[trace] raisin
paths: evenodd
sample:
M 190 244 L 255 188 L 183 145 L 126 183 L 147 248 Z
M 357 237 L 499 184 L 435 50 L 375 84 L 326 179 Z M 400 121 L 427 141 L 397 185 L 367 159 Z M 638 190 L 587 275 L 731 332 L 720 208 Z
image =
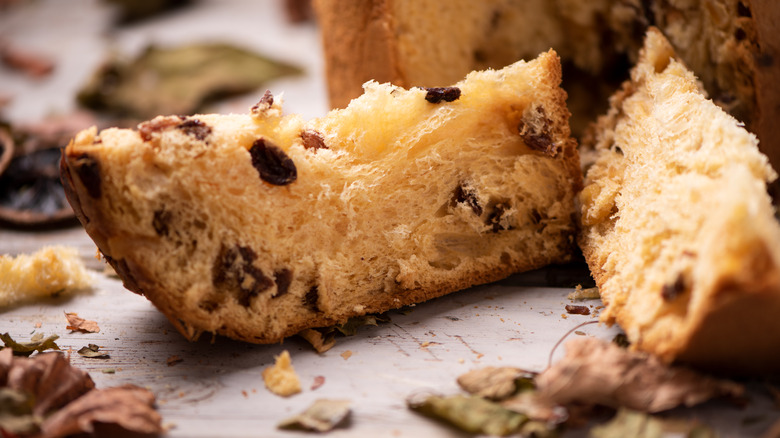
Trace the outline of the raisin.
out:
M 194 137 L 199 140 L 205 140 L 207 136 L 211 134 L 212 130 L 208 125 L 201 121 L 195 118 L 186 120 L 178 125 L 177 124 L 177 128 L 181 130 L 186 134 Z
M 93 157 L 85 153 L 83 153 L 75 157 L 75 163 L 74 168 L 86 190 L 89 196 L 95 199 L 99 199 L 102 194 L 102 190 L 100 174 L 101 173 L 100 164 Z
M 492 231 L 495 233 L 508 229 L 500 223 L 503 216 L 507 209 L 506 205 L 502 203 L 497 203 L 493 208 L 492 212 L 488 216 L 486 220 L 486 224 L 492 227 Z
M 301 137 L 303 141 L 303 146 L 307 149 L 311 149 L 315 150 L 322 149 L 328 149 L 327 145 L 325 144 L 323 136 L 318 131 L 307 129 L 301 132 Z
M 158 132 L 180 125 L 182 121 L 186 118 L 182 116 L 170 116 L 166 117 L 158 117 L 150 121 L 144 122 L 138 125 L 138 131 L 143 141 L 150 141 L 153 133 Z
M 253 143 L 253 145 L 249 151 L 251 156 L 252 164 L 258 172 L 262 180 L 274 185 L 286 185 L 294 182 L 297 178 L 297 171 L 293 161 L 286 154 L 283 150 L 272 144 L 264 138 L 260 138 Z
M 743 17 L 752 17 L 752 13 L 749 7 L 745 5 L 741 0 L 737 5 L 737 12 L 738 16 Z
M 662 298 L 667 302 L 671 301 L 675 299 L 686 290 L 685 280 L 683 275 L 679 274 L 676 279 L 673 283 L 668 283 L 663 285 L 661 292 Z
M 525 144 L 530 148 L 554 157 L 557 153 L 557 147 L 554 145 L 550 131 L 550 126 L 551 122 L 546 116 L 543 108 L 538 106 L 537 112 L 542 121 L 534 120 L 532 124 L 531 121 L 525 121 L 521 120 L 518 125 L 518 131 Z
M 273 286 L 273 281 L 264 274 L 261 269 L 257 268 L 253 263 L 258 256 L 251 248 L 238 245 L 232 248 L 222 247 L 218 256 L 215 260 L 212 270 L 212 282 L 217 287 L 222 287 L 232 290 L 241 306 L 248 307 L 251 303 L 251 299 Z
M 587 306 L 577 305 L 565 305 L 565 309 L 569 314 L 588 315 L 590 314 L 590 310 Z
M 271 298 L 277 298 L 287 293 L 290 285 L 292 281 L 292 272 L 288 269 L 284 268 L 274 272 L 274 280 L 277 286 L 277 293 Z
M 454 206 L 458 204 L 465 204 L 471 208 L 475 215 L 481 216 L 483 212 L 483 209 L 478 200 L 473 190 L 469 190 L 469 187 L 465 187 L 463 182 L 456 187 L 456 188 L 453 194 L 451 204 Z
M 319 294 L 317 285 L 313 285 L 307 292 L 304 297 L 303 301 L 305 306 L 309 309 L 314 312 L 320 312 L 317 303 L 319 298 Z
M 260 99 L 255 105 L 251 107 L 250 111 L 253 113 L 261 112 L 271 108 L 274 102 L 273 96 L 270 90 L 266 90 L 262 97 Z
M 426 101 L 436 104 L 440 103 L 443 101 L 447 102 L 451 102 L 457 100 L 461 95 L 461 90 L 457 87 L 433 87 L 431 88 L 423 87 L 427 92 L 425 97 Z
M 169 236 L 169 223 L 172 218 L 172 214 L 169 212 L 164 210 L 157 210 L 153 213 L 153 217 L 152 224 L 158 236 Z

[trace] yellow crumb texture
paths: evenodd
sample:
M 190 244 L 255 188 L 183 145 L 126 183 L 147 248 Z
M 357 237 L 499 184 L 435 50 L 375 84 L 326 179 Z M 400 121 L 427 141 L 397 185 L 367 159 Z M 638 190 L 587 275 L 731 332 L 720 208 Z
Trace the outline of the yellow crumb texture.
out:
M 33 254 L 21 254 L 16 256 L 4 255 L 0 256 L 0 307 L 3 307 L 34 299 L 69 293 L 79 290 L 87 290 L 91 285 L 91 279 L 75 248 L 60 246 L 44 247 Z
M 272 392 L 280 396 L 287 397 L 301 392 L 301 386 L 300 381 L 292 365 L 290 355 L 288 351 L 284 350 L 280 355 L 276 356 L 274 365 L 267 368 L 263 371 L 262 376 L 266 387 Z

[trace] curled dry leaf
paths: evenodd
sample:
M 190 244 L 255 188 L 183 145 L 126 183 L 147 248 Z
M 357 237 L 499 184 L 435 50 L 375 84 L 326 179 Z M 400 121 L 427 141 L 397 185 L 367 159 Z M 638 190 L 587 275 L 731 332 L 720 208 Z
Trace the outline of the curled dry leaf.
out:
M 623 407 L 643 412 L 655 413 L 679 406 L 693 406 L 718 396 L 743 397 L 744 387 L 734 382 L 712 378 L 683 367 L 666 365 L 655 357 L 644 353 L 628 351 L 610 342 L 591 338 L 578 338 L 566 344 L 566 356 L 558 362 L 537 376 L 536 383 L 540 392 L 554 402 L 563 405 L 574 403 L 594 404 L 617 408 Z
M 298 333 L 299 335 L 312 345 L 315 350 L 319 353 L 323 353 L 331 349 L 335 344 L 335 333 L 332 328 L 329 330 L 324 331 L 321 329 L 306 329 Z
M 23 72 L 33 78 L 42 78 L 51 74 L 55 67 L 54 62 L 47 56 L 27 50 L 13 47 L 9 45 L 0 46 L 0 58 L 3 64 L 10 68 Z
M 318 399 L 308 408 L 302 413 L 282 421 L 277 427 L 284 429 L 299 429 L 310 430 L 320 432 L 326 432 L 331 430 L 343 422 L 350 414 L 350 406 L 351 402 L 347 400 L 340 400 Z
M 94 436 L 118 436 L 122 435 L 145 436 L 156 436 L 163 432 L 161 415 L 154 409 L 155 397 L 149 390 L 132 385 L 90 391 L 61 409 L 45 420 L 41 427 L 42 434 L 47 437 L 63 437 L 81 434 L 90 434 Z
M 22 356 L 29 356 L 34 352 L 42 352 L 46 350 L 61 350 L 55 341 L 60 337 L 54 334 L 44 338 L 43 336 L 34 335 L 30 342 L 17 342 L 8 333 L 0 334 L 0 338 L 3 342 L 5 347 L 1 349 L 13 351 L 14 354 Z
M 444 421 L 468 433 L 501 436 L 518 433 L 522 436 L 533 436 L 539 438 L 551 437 L 556 435 L 555 427 L 544 422 L 532 421 L 525 415 L 505 408 L 498 404 L 477 396 L 454 395 L 445 397 L 433 395 L 426 396 L 416 396 L 409 399 L 407 403 L 410 408 L 424 415 Z
M 622 438 L 626 437 L 645 438 L 681 437 L 698 438 L 714 438 L 719 435 L 709 427 L 694 420 L 670 419 L 664 419 L 638 412 L 625 409 L 620 409 L 615 417 L 607 423 L 592 428 L 589 434 L 589 438 Z
M 534 373 L 528 372 L 519 368 L 509 367 L 486 367 L 479 369 L 473 370 L 458 377 L 457 382 L 463 390 L 471 394 L 487 398 L 491 400 L 501 400 L 513 395 L 519 390 L 524 388 L 531 389 L 534 387 L 533 383 Z
M 85 434 L 96 436 L 155 436 L 162 433 L 161 418 L 154 408 L 154 395 L 147 390 L 133 386 L 128 386 L 98 390 L 87 372 L 71 366 L 63 354 L 51 352 L 42 353 L 30 358 L 13 356 L 10 349 L 0 350 L 0 403 L 10 409 L 3 409 L 0 417 L 2 428 L 7 432 L 9 424 L 19 434 L 34 434 L 48 438 L 55 438 Z
M 76 352 L 81 356 L 88 358 L 95 358 L 106 359 L 110 357 L 108 353 L 101 351 L 99 351 L 100 347 L 95 344 L 88 344 L 88 346 L 83 347 Z
M 97 333 L 101 331 L 96 321 L 86 320 L 83 318 L 79 317 L 77 313 L 71 313 L 65 312 L 65 315 L 68 321 L 68 325 L 66 328 L 73 331 L 78 331 L 86 333 Z
M 32 395 L 35 401 L 33 414 L 42 417 L 60 408 L 94 388 L 94 383 L 87 373 L 76 368 L 71 367 L 64 355 L 53 352 L 42 353 L 32 358 L 14 357 L 10 349 L 0 351 L 0 386 Z

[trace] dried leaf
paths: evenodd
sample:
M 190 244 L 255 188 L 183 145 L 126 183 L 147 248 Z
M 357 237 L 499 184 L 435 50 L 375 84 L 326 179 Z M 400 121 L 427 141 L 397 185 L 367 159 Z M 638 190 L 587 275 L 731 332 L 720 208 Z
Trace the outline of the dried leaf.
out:
M 154 409 L 155 397 L 149 390 L 132 385 L 97 390 L 93 390 L 72 402 L 46 419 L 41 428 L 43 435 L 47 437 L 62 437 L 80 434 L 90 434 L 94 436 L 116 436 L 132 434 L 134 436 L 156 436 L 163 432 L 161 415 Z
M 408 406 L 412 409 L 427 416 L 444 421 L 466 432 L 473 434 L 484 434 L 498 436 L 502 436 L 517 432 L 528 420 L 526 416 L 506 409 L 498 404 L 477 396 L 470 396 L 456 395 L 445 397 L 432 395 L 419 400 L 412 399 L 407 401 Z
M 111 60 L 101 67 L 86 86 L 79 92 L 78 99 L 81 104 L 94 110 L 110 112 L 122 116 L 132 116 L 147 120 L 161 114 L 192 114 L 202 109 L 204 105 L 215 98 L 241 94 L 255 90 L 271 79 L 301 72 L 297 68 L 227 44 L 195 44 L 173 48 L 150 47 L 136 59 L 129 61 Z
M 43 417 L 63 406 L 94 388 L 94 383 L 87 373 L 71 366 L 63 354 L 52 352 L 42 353 L 30 358 L 13 356 L 11 349 L 0 351 L 0 385 L 32 396 L 35 403 L 32 414 Z
M 317 389 L 324 385 L 325 381 L 326 380 L 324 376 L 319 375 L 314 377 L 314 380 L 311 387 L 310 388 L 312 391 Z
M 481 369 L 473 370 L 458 377 L 457 382 L 466 392 L 493 400 L 500 400 L 513 395 L 521 389 L 533 389 L 535 385 L 533 384 L 534 373 L 528 372 L 518 368 L 510 367 L 486 367 Z
M 679 406 L 692 406 L 718 396 L 742 397 L 745 387 L 734 382 L 712 378 L 683 367 L 666 365 L 654 356 L 639 352 L 628 351 L 612 343 L 594 338 L 578 338 L 566 344 L 567 352 L 564 358 L 537 376 L 536 382 L 539 391 L 554 402 L 563 405 L 574 403 L 595 404 L 616 408 L 623 407 L 639 411 L 652 413 L 666 410 Z
M 30 434 L 38 431 L 42 420 L 40 416 L 34 415 L 33 411 L 34 403 L 34 399 L 31 394 L 19 390 L 7 388 L 0 388 L 0 430 L 6 433 L 11 433 L 17 435 L 26 434 Z
M 29 342 L 20 343 L 15 341 L 8 333 L 0 334 L 0 340 L 2 340 L 5 346 L 5 349 L 11 349 L 16 355 L 29 356 L 34 352 L 41 352 L 52 349 L 55 350 L 60 350 L 59 346 L 54 342 L 60 337 L 57 335 L 51 335 L 45 338 Z
M 65 315 L 68 321 L 68 325 L 66 328 L 70 330 L 83 332 L 86 333 L 97 333 L 101 331 L 96 321 L 86 320 L 78 316 L 78 314 L 65 312 Z
M 500 402 L 502 406 L 510 410 L 526 415 L 531 419 L 544 424 L 550 429 L 569 420 L 569 413 L 566 408 L 556 404 L 535 390 L 530 391 L 524 391 Z
M 302 337 L 311 344 L 318 353 L 323 353 L 331 349 L 335 344 L 335 332 L 333 328 L 327 329 L 305 329 L 297 334 Z
M 326 432 L 331 430 L 343 422 L 350 415 L 350 406 L 351 402 L 347 400 L 340 400 L 318 399 L 308 408 L 302 413 L 282 421 L 278 426 L 280 429 L 297 429 L 310 430 L 320 432 Z
M 644 438 L 663 438 L 673 436 L 683 438 L 717 438 L 717 434 L 714 430 L 694 420 L 666 419 L 657 418 L 643 413 L 621 408 L 611 421 L 605 424 L 593 427 L 589 434 L 589 438 L 623 438 L 627 437 Z
M 371 315 L 364 315 L 351 318 L 344 324 L 335 326 L 336 329 L 342 334 L 346 336 L 352 336 L 356 334 L 359 328 L 368 325 L 377 326 L 381 323 L 386 323 L 390 322 L 390 318 L 388 316 L 381 314 L 373 314 Z
M 90 358 L 95 358 L 106 359 L 110 357 L 109 353 L 99 351 L 100 347 L 95 344 L 88 344 L 88 346 L 85 346 L 78 350 L 78 354 L 83 357 Z
M 51 59 L 41 54 L 24 49 L 15 48 L 8 45 L 4 45 L 0 47 L 0 59 L 4 65 L 12 69 L 20 71 L 34 78 L 39 79 L 50 75 L 54 69 L 55 65 Z

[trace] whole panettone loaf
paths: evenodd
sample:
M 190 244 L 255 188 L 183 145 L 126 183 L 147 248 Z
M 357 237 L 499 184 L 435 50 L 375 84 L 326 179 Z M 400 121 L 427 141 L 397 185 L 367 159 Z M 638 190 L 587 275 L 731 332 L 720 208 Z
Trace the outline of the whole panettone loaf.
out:
M 570 95 L 569 106 L 572 113 L 572 129 L 578 136 L 596 116 L 606 110 L 608 97 L 628 75 L 648 26 L 655 25 L 669 38 L 678 55 L 702 81 L 711 98 L 759 136 L 761 148 L 775 167 L 780 167 L 780 54 L 780 2 L 773 0 L 486 0 L 478 2 L 466 0 L 360 0 L 349 2 L 316 0 L 315 5 L 322 32 L 328 86 L 332 106 L 342 107 L 359 94 L 363 82 L 372 79 L 392 82 L 401 86 L 439 86 L 450 83 L 473 69 L 498 68 L 520 59 L 532 57 L 552 46 L 564 61 L 564 87 Z
M 85 130 L 64 150 L 61 167 L 68 197 L 86 230 L 129 289 L 147 296 L 189 339 L 208 331 L 259 344 L 276 342 L 303 329 L 340 323 L 353 316 L 409 305 L 474 285 L 500 279 L 513 273 L 569 260 L 574 247 L 574 194 L 582 185 L 575 142 L 570 138 L 559 60 L 551 50 L 532 62 L 519 62 L 498 71 L 475 72 L 453 87 L 407 90 L 387 84 L 366 83 L 365 93 L 346 108 L 307 122 L 294 115 L 281 115 L 281 103 L 268 92 L 248 115 L 209 115 L 159 117 L 139 125 L 138 130 Z
M 600 119 L 586 146 L 595 147 L 598 159 L 587 171 L 584 188 L 580 195 L 582 231 L 578 240 L 606 305 L 601 321 L 619 323 L 635 348 L 653 353 L 666 361 L 682 361 L 706 368 L 742 373 L 779 371 L 780 367 L 780 230 L 766 185 L 778 176 L 758 149 L 756 138 L 702 94 L 695 76 L 675 58 L 672 46 L 656 29 L 650 30 L 637 67 L 631 72 L 631 78 L 612 99 L 609 113 Z

